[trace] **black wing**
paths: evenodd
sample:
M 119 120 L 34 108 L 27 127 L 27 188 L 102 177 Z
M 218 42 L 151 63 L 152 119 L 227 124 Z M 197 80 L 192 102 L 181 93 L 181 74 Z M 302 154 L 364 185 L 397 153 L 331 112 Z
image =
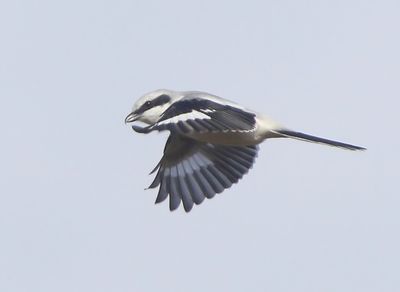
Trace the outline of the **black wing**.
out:
M 159 203 L 165 200 L 169 194 L 169 206 L 171 211 L 177 209 L 182 201 L 185 211 L 188 212 L 192 209 L 193 205 L 202 203 L 205 198 L 212 198 L 216 193 L 220 193 L 242 178 L 252 166 L 257 155 L 258 150 L 258 146 L 239 146 L 241 147 L 217 145 L 206 143 L 200 143 L 194 140 L 175 134 L 171 134 L 168 140 L 165 148 L 163 157 L 152 173 L 157 172 L 156 176 L 149 188 L 155 188 L 160 185 L 156 203 Z
M 237 132 L 250 131 L 254 130 L 256 125 L 255 114 L 235 106 L 222 104 L 208 99 L 201 99 L 192 98 L 188 99 L 183 99 L 174 103 L 164 112 L 159 120 L 156 124 L 149 127 L 152 130 L 169 130 L 184 134 L 192 132 L 206 133 L 207 132 Z

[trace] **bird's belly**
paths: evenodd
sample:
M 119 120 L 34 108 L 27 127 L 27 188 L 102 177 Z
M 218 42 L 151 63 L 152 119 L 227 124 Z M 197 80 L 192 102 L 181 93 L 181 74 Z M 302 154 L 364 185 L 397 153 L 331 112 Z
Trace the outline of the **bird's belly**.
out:
M 208 143 L 217 144 L 227 145 L 240 146 L 246 146 L 259 144 L 262 140 L 257 138 L 254 131 L 250 131 L 246 132 L 228 132 L 208 133 L 210 132 L 204 133 L 195 133 L 187 134 L 187 136 L 195 140 Z

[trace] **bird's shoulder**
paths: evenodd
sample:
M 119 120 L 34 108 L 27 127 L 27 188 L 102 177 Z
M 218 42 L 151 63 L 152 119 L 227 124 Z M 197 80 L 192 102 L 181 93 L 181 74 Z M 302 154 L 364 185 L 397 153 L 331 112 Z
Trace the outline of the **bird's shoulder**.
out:
M 221 107 L 226 106 L 234 107 L 243 110 L 249 111 L 242 106 L 230 100 L 220 97 L 216 95 L 205 92 L 197 91 L 187 91 L 183 96 L 178 102 L 181 102 L 198 106 L 200 105 L 207 106 L 215 106 L 217 105 Z
M 172 103 L 164 112 L 160 118 L 159 122 L 175 117 L 182 114 L 197 112 L 207 114 L 216 112 L 221 111 L 233 110 L 246 113 L 253 115 L 254 113 L 251 111 L 246 109 L 240 105 L 229 100 L 205 92 L 195 91 L 187 91 L 183 96 Z

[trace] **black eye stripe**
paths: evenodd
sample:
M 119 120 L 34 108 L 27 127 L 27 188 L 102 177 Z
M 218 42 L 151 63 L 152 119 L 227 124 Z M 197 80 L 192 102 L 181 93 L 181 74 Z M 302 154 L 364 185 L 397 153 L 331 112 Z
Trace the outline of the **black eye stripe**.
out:
M 170 96 L 166 95 L 167 94 L 163 94 L 154 99 L 146 102 L 138 109 L 137 109 L 135 113 L 138 114 L 140 114 L 154 107 L 163 105 L 167 103 L 171 100 Z
M 170 96 L 166 95 L 167 94 L 163 94 L 161 95 L 155 99 L 153 101 L 153 103 L 152 101 L 153 106 L 157 106 L 162 105 L 167 103 L 171 100 Z

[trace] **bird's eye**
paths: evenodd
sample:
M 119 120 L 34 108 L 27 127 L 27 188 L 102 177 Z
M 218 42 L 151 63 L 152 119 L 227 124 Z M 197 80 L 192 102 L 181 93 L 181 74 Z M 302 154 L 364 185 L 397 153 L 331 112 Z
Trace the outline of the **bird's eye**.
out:
M 148 101 L 144 104 L 147 106 L 151 106 L 152 104 L 152 102 L 150 101 Z

